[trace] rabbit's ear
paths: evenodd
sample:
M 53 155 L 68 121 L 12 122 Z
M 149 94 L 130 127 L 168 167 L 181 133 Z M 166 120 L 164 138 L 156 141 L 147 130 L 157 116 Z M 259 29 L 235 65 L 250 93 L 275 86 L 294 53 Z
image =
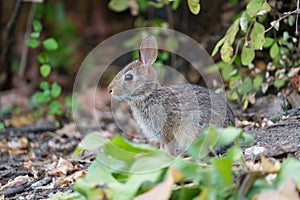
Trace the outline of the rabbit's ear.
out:
M 157 53 L 158 49 L 156 40 L 154 36 L 149 36 L 142 40 L 140 47 L 140 58 L 141 62 L 145 65 L 152 65 L 155 61 L 157 57 Z

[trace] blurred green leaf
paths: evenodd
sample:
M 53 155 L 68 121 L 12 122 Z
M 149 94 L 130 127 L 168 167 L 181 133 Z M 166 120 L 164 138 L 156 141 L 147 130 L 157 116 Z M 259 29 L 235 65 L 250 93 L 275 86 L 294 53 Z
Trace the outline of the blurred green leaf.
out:
M 80 144 L 80 148 L 81 147 L 89 151 L 97 150 L 99 148 L 104 146 L 109 140 L 106 138 L 101 137 L 98 132 L 94 132 L 87 134 L 83 139 Z
M 188 6 L 191 12 L 195 15 L 199 14 L 201 6 L 200 8 L 200 0 L 187 0 Z
M 38 56 L 38 61 L 42 64 L 48 63 L 49 61 L 49 57 L 47 53 L 45 52 L 41 52 Z
M 30 35 L 30 37 L 36 39 L 40 36 L 40 32 L 32 32 Z
M 240 18 L 236 19 L 233 23 L 228 29 L 229 30 L 227 30 L 225 35 L 228 39 L 229 44 L 231 44 L 232 45 L 234 41 L 239 30 L 239 25 L 240 19 L 238 19 Z
M 281 78 L 283 79 L 276 79 L 274 82 L 274 86 L 278 89 L 282 88 L 285 84 L 286 82 L 286 78 Z
M 0 132 L 3 128 L 4 130 L 4 123 L 0 122 Z
M 294 158 L 290 157 L 286 159 L 282 162 L 282 164 L 280 170 L 277 175 L 274 181 L 274 184 L 278 187 L 284 183 L 285 183 L 287 177 L 289 177 L 294 181 L 297 186 L 297 188 L 300 188 L 300 161 Z
M 40 89 L 45 90 L 49 90 L 50 87 L 48 82 L 46 81 L 42 81 L 39 86 L 40 86 Z
M 51 72 L 51 66 L 48 64 L 43 64 L 40 68 L 40 73 L 44 78 L 48 77 Z
M 49 95 L 43 92 L 37 92 L 35 96 L 36 101 L 39 103 L 45 103 L 50 102 L 51 99 Z
M 264 48 L 268 48 L 272 46 L 275 41 L 273 38 L 267 37 L 265 38 L 265 42 L 263 46 Z
M 264 35 L 265 29 L 263 25 L 257 22 L 255 22 L 251 32 L 250 35 L 250 36 L 252 47 L 255 50 L 261 50 L 265 42 L 265 37 Z
M 34 49 L 35 48 L 37 48 L 39 46 L 40 42 L 39 40 L 32 38 L 28 38 L 30 39 L 26 40 L 26 45 Z
M 241 58 L 241 60 L 242 64 L 246 66 L 250 64 L 250 62 L 251 64 L 255 56 L 255 53 L 253 49 L 245 46 L 245 44 L 242 49 Z
M 43 45 L 46 50 L 51 51 L 57 50 L 59 46 L 57 42 L 54 38 L 49 38 L 43 41 Z
M 108 2 L 108 7 L 112 10 L 116 12 L 120 12 L 124 11 L 129 8 L 128 1 L 129 0 L 110 0 L 109 4 Z
M 51 115 L 55 114 L 59 115 L 63 114 L 63 110 L 59 101 L 51 101 L 49 105 L 49 109 L 48 114 Z
M 35 19 L 34 19 L 32 23 L 34 31 L 37 32 L 41 32 L 41 31 L 43 27 L 43 26 L 39 20 Z
M 180 4 L 181 0 L 174 0 L 172 4 L 172 8 L 173 10 L 177 10 Z
M 129 172 L 134 173 L 147 173 L 152 171 L 155 170 L 161 169 L 169 166 L 174 160 L 174 158 L 166 153 L 166 152 L 161 151 L 157 151 L 155 152 L 149 153 L 137 158 L 133 164 L 131 166 Z M 159 159 L 159 163 L 157 162 Z
M 235 147 L 231 147 L 230 150 L 229 148 L 226 154 L 227 157 L 231 160 L 236 161 L 242 158 L 243 154 L 243 150 L 242 152 L 241 148 L 234 146 Z
M 213 50 L 211 55 L 213 56 L 217 54 L 216 53 L 220 50 L 219 49 L 223 44 L 226 39 L 226 37 L 224 37 L 218 41 Z
M 233 184 L 233 177 L 231 169 L 232 163 L 233 165 L 233 160 L 232 160 L 228 158 L 221 157 L 219 158 L 214 158 L 213 161 L 213 166 L 216 171 L 221 178 L 221 179 L 217 181 L 219 181 L 225 185 L 229 186 Z
M 226 40 L 221 48 L 221 56 L 222 60 L 226 63 L 229 63 L 232 59 L 233 49 L 231 45 L 230 45 Z
M 247 77 L 243 80 L 243 81 L 238 87 L 238 92 L 241 94 L 248 94 L 253 88 L 252 82 L 251 78 Z
M 271 46 L 270 51 L 270 56 L 273 60 L 274 59 L 278 56 L 279 56 L 279 47 L 277 43 L 278 42 L 273 42 L 275 43 Z
M 228 127 L 224 129 L 218 129 L 218 140 L 217 144 L 223 146 L 229 145 L 231 144 L 242 134 L 243 130 L 239 128 L 232 127 Z
M 263 15 L 267 13 L 271 10 L 271 8 L 268 3 L 264 0 L 250 0 L 248 4 L 247 3 L 246 11 L 249 16 L 252 17 Z
M 256 76 L 253 80 L 253 86 L 257 91 L 259 89 L 263 81 L 263 79 L 262 74 L 261 76 L 260 74 Z
M 61 86 L 59 85 L 55 82 L 54 82 L 51 87 L 51 95 L 53 98 L 57 98 L 61 94 L 62 90 Z

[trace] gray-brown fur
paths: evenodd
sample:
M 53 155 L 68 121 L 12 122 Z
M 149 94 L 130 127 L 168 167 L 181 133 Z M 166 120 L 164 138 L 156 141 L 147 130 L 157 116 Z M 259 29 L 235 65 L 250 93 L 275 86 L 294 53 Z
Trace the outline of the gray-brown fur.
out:
M 202 131 L 212 124 L 222 127 L 234 124 L 234 117 L 232 111 L 224 100 L 218 95 L 210 91 L 206 88 L 195 85 L 187 84 L 183 84 L 168 86 L 162 86 L 157 80 L 157 71 L 151 66 L 156 59 L 157 53 L 157 45 L 154 37 L 150 36 L 143 40 L 140 49 L 140 59 L 136 60 L 129 64 L 122 70 L 116 76 L 108 87 L 109 90 L 115 98 L 127 101 L 132 111 L 133 116 L 139 126 L 142 130 L 145 136 L 150 137 L 160 143 L 162 148 L 167 149 L 170 153 L 175 155 L 182 152 L 187 148 L 194 138 L 200 135 Z M 128 74 L 132 75 L 133 79 L 129 81 L 124 79 Z

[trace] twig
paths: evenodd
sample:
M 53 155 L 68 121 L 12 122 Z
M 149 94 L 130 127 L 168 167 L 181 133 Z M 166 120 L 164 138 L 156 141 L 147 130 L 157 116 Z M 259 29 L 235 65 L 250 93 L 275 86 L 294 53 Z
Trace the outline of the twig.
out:
M 11 127 L 13 128 L 7 128 L 3 130 L 0 131 L 0 134 L 6 134 L 12 132 L 28 133 L 29 132 L 39 133 L 49 131 L 56 131 L 57 129 L 58 128 L 54 125 L 45 125 L 43 126 L 25 126 L 17 128 Z
M 298 24 L 299 10 L 299 0 L 297 0 L 297 9 L 298 13 L 297 11 L 296 22 L 296 30 L 295 32 L 298 36 Z
M 11 47 L 13 43 L 14 39 L 14 29 L 20 13 L 22 6 L 22 0 L 17 0 L 13 13 L 10 19 L 7 24 L 7 42 L 3 52 L 3 63 L 6 70 L 7 76 L 6 82 L 9 84 L 4 85 L 4 89 L 8 89 L 10 86 L 12 77 L 11 62 Z
M 278 22 L 279 24 L 279 22 L 287 17 L 288 17 L 295 14 L 297 15 L 296 20 L 296 34 L 298 34 L 298 16 L 300 12 L 299 5 L 299 0 L 297 0 L 297 6 L 296 10 L 283 13 L 283 16 L 282 16 L 276 20 L 272 22 L 271 26 L 266 30 L 265 30 L 264 34 L 265 33 L 269 31 L 275 27 Z
M 30 11 L 27 19 L 26 30 L 24 37 L 24 43 L 25 43 L 28 38 L 29 38 L 31 30 L 31 24 L 33 20 L 36 8 L 36 3 L 33 3 L 30 9 Z M 26 63 L 27 61 L 28 50 L 28 46 L 24 44 L 24 45 L 22 47 L 22 51 L 20 63 L 19 67 L 18 76 L 21 77 L 24 75 Z

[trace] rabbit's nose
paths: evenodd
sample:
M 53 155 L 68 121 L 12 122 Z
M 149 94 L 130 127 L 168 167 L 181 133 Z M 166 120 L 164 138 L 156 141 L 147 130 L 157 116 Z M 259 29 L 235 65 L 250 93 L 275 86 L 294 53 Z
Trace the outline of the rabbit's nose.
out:
M 109 93 L 112 93 L 114 91 L 111 89 L 110 88 Z

